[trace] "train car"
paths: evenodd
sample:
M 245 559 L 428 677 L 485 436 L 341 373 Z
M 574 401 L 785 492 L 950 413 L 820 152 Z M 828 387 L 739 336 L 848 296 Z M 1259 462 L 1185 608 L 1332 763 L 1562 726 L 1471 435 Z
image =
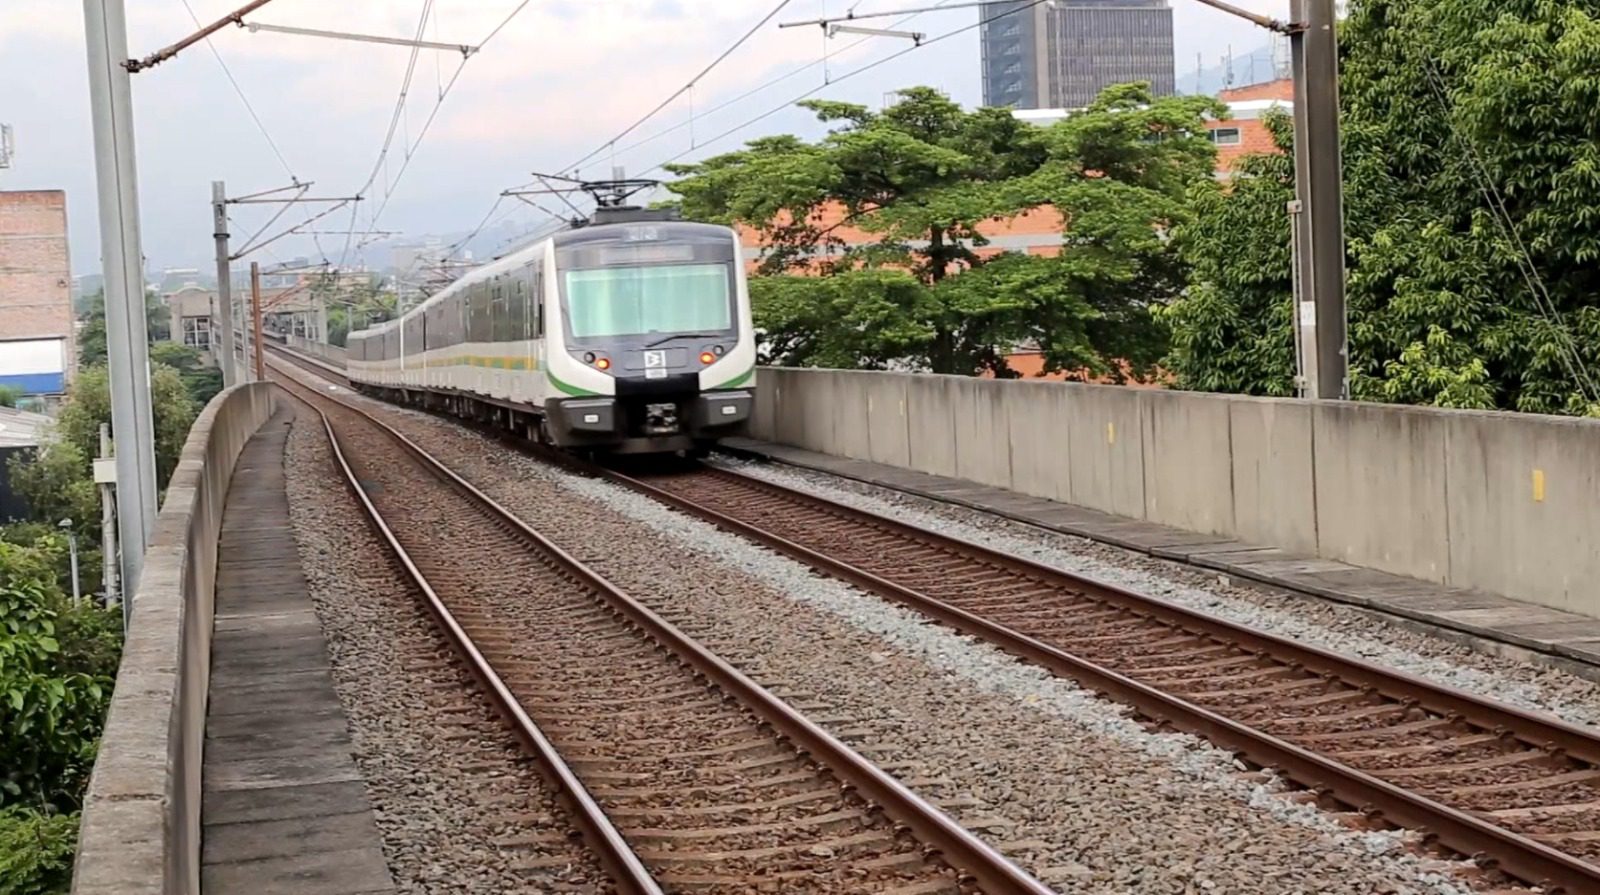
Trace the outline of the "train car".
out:
M 600 209 L 589 225 L 559 233 L 470 273 L 395 320 L 350 334 L 347 344 L 349 379 L 364 391 L 395 400 L 527 428 L 528 434 L 561 448 L 608 453 L 703 452 L 721 438 L 744 432 L 752 412 L 756 346 L 740 242 L 734 230 L 639 209 Z

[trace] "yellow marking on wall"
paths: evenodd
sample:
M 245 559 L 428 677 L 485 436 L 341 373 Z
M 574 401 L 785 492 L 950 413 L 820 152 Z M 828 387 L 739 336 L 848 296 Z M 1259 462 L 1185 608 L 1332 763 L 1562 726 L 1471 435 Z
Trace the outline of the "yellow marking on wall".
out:
M 1114 445 L 1116 441 L 1116 437 L 1115 422 L 1107 422 L 1107 434 L 1108 444 Z
M 1537 468 L 1532 470 L 1532 489 L 1533 501 L 1541 503 L 1545 501 L 1545 474 L 1543 470 Z

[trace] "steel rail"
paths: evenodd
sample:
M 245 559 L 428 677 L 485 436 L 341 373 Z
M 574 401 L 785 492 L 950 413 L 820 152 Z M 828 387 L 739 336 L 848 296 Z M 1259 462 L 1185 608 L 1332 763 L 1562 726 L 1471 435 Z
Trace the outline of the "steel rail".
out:
M 703 677 L 731 695 L 814 760 L 830 769 L 845 783 L 882 808 L 887 815 L 911 829 L 925 845 L 936 848 L 952 866 L 975 881 L 990 895 L 1053 895 L 1053 891 L 914 792 L 633 597 L 624 592 L 580 560 L 545 537 L 394 428 L 365 412 L 333 397 L 319 394 L 319 398 L 359 415 L 387 433 L 404 450 L 603 599 L 606 604 Z M 386 538 L 395 551 L 402 550 L 390 532 Z M 366 506 L 372 504 L 350 480 Z
M 315 356 L 304 354 L 290 347 L 286 343 L 277 341 L 270 335 L 266 337 L 270 343 L 267 347 L 268 352 L 278 354 L 290 363 L 341 386 L 348 388 L 353 386 L 346 371 L 340 369 Z
M 1403 702 L 1413 701 L 1444 716 L 1458 716 L 1469 724 L 1492 730 L 1503 726 L 1521 741 L 1538 748 L 1558 748 L 1577 759 L 1600 766 L 1600 733 L 1545 715 L 1487 699 L 1403 672 L 1377 667 L 1327 650 L 1201 612 L 1166 600 L 1001 551 L 953 535 L 924 528 L 829 499 L 728 470 L 714 468 L 713 473 L 836 514 L 889 529 L 902 536 L 922 540 L 942 549 L 1010 570 L 1121 608 L 1294 663 Z
M 619 889 L 629 895 L 665 895 L 661 888 L 536 722 L 532 719 L 420 571 L 359 482 L 329 416 L 305 395 L 316 395 L 317 399 L 332 401 L 299 384 L 289 389 L 280 379 L 279 386 L 297 395 L 319 415 L 338 465 L 352 493 L 362 505 L 370 523 L 422 595 L 431 614 L 520 741 L 538 758 L 541 771 L 563 800 L 586 841 Z
M 962 609 L 826 555 L 640 479 L 611 470 L 585 466 L 588 471 L 785 554 L 809 566 L 910 607 L 934 619 L 1131 705 L 1147 716 L 1201 736 L 1264 767 L 1277 768 L 1293 780 L 1340 803 L 1435 836 L 1440 845 L 1554 893 L 1600 892 L 1600 868 L 1556 849 L 1236 721 Z M 773 492 L 927 539 L 956 550 L 1095 594 L 1134 611 L 1198 629 L 1266 653 L 1281 649 L 1309 668 L 1320 665 L 1363 686 L 1435 696 L 1450 708 L 1435 710 L 1516 735 L 1514 724 L 1524 724 L 1550 738 L 1538 746 L 1562 748 L 1577 758 L 1600 752 L 1600 739 L 1572 725 L 1493 703 L 1410 676 L 1365 666 L 1332 653 L 1210 617 L 1162 601 L 821 498 L 723 470 L 714 471 Z

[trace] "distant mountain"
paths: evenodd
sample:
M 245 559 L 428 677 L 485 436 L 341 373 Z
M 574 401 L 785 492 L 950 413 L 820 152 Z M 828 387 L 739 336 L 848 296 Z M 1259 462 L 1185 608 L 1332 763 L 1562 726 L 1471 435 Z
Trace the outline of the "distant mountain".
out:
M 1213 96 L 1228 87 L 1237 87 L 1269 81 L 1281 76 L 1287 76 L 1288 56 L 1287 46 L 1282 46 L 1275 61 L 1274 44 L 1268 43 L 1252 49 L 1235 51 L 1230 68 L 1224 51 L 1206 60 L 1215 63 L 1196 72 L 1193 61 L 1177 60 L 1177 93 L 1184 95 L 1204 94 Z M 1279 72 L 1277 67 L 1280 63 L 1284 70 Z

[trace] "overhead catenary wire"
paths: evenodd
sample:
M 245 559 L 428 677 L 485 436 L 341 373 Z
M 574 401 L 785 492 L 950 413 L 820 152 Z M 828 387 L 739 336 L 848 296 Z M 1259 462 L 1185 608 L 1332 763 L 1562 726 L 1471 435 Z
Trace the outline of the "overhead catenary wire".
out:
M 211 38 L 209 35 L 203 39 L 220 67 L 274 156 L 293 182 L 298 183 L 299 179 L 263 122 Z M 198 29 L 203 26 L 188 0 L 179 0 Z
M 753 37 L 794 0 L 781 0 L 768 13 L 738 39 L 683 85 L 618 134 L 575 162 L 563 168 L 563 171 L 575 170 L 609 148 L 615 149 L 616 143 L 658 114 L 678 98 L 693 90 L 695 85 Z
M 826 58 L 805 64 L 769 79 L 746 91 L 700 112 L 689 120 L 666 127 L 617 150 L 622 155 L 693 125 L 694 118 L 704 119 L 788 80 L 820 67 L 824 68 L 824 87 L 832 85 L 826 71 L 827 59 L 844 54 L 874 39 L 870 37 L 863 37 L 855 40 Z M 889 27 L 899 27 L 919 17 L 925 13 L 915 13 L 894 21 Z M 695 140 L 691 150 L 711 141 Z M 942 7 L 955 0 L 942 0 L 935 8 Z
M 498 195 L 474 227 L 445 250 L 447 255 L 454 255 L 475 239 L 487 228 L 508 218 L 519 209 L 514 207 L 496 216 L 508 196 L 518 188 L 513 188 Z M 812 62 L 775 77 L 730 99 L 710 107 L 696 116 L 702 118 L 728 108 L 778 84 L 816 68 L 821 62 Z M 635 130 L 686 91 L 681 90 L 581 160 L 563 170 L 572 170 L 606 150 L 616 151 L 615 142 Z M 786 4 L 780 4 L 763 18 L 758 26 L 748 32 L 737 42 L 705 68 L 685 87 L 690 88 L 725 59 L 782 10 Z M 691 122 L 684 120 L 626 147 L 623 151 L 628 151 L 690 126 Z M 702 141 L 700 145 L 717 140 L 791 106 L 796 99 L 746 122 L 707 141 Z M 917 48 L 912 47 L 870 65 L 849 72 L 833 81 L 842 80 L 889 61 Z M 1007 14 L 988 17 L 979 23 L 924 42 L 922 47 L 1002 17 Z M 840 52 L 846 52 L 867 42 L 870 38 L 862 38 L 852 42 Z M 915 13 L 898 20 L 893 24 L 901 25 L 923 14 Z M 1045 0 L 1036 1 L 1011 13 L 1019 12 L 1037 5 Z M 676 159 L 670 159 L 651 168 L 653 172 Z M 511 12 L 513 17 L 528 3 L 524 2 Z M 818 87 L 799 98 L 804 99 L 823 88 Z M 941 7 L 954 0 L 942 0 L 937 6 Z
M 692 117 L 704 118 L 728 108 L 778 84 L 816 68 L 821 62 L 811 62 L 770 79 L 730 99 L 717 104 Z M 452 244 L 448 251 L 452 254 L 460 250 L 493 223 L 498 223 L 514 213 L 515 208 L 495 218 L 506 197 L 521 187 L 516 187 L 501 193 L 479 221 L 466 235 Z M 614 142 L 660 112 L 660 108 L 640 119 L 631 127 L 601 146 L 583 160 L 563 171 L 571 171 L 600 152 L 609 149 L 615 157 L 616 149 Z M 619 151 L 626 152 L 688 127 L 692 127 L 693 120 L 680 122 L 641 139 Z M 871 38 L 861 38 L 852 42 L 840 52 L 847 52 L 867 42 Z M 763 26 L 784 7 L 780 6 L 762 20 Z M 907 16 L 894 23 L 899 25 L 918 17 L 920 13 Z M 696 80 L 701 79 L 716 65 L 712 64 L 702 71 Z M 748 40 L 748 32 L 729 52 Z M 940 7 L 954 0 L 941 0 Z M 726 53 L 718 60 L 726 58 Z
M 363 237 L 377 230 L 381 219 L 418 149 L 429 132 L 445 101 L 462 75 L 469 57 L 463 57 L 453 74 L 443 85 L 415 140 L 406 144 L 403 160 L 393 179 L 386 181 L 383 201 L 370 217 L 367 230 Z M 477 45 L 480 52 L 528 6 L 531 0 L 521 0 Z M 374 182 L 392 147 L 396 118 L 392 118 L 390 130 L 371 175 L 358 193 L 364 195 Z M 356 226 L 357 215 L 353 212 L 344 250 L 341 254 L 340 267 L 346 263 Z M 409 90 L 411 78 L 414 74 L 416 55 L 414 50 L 402 89 L 404 95 Z M 425 31 L 432 2 L 428 0 L 418 31 L 418 40 Z M 397 103 L 397 110 L 403 110 L 406 98 L 402 95 Z
M 811 89 L 790 100 L 769 109 L 704 141 L 700 145 L 683 151 L 642 171 L 638 176 L 644 176 L 659 170 L 693 153 L 696 149 L 719 141 L 789 108 L 838 83 L 896 60 L 916 51 L 978 28 L 1003 18 L 1026 11 L 1050 0 L 1032 0 L 1024 5 L 981 19 L 977 22 L 943 33 L 851 70 Z
M 386 162 L 403 115 L 421 49 L 420 45 L 413 45 L 385 136 L 371 170 L 363 183 L 355 192 L 356 196 L 363 197 L 376 181 Z M 344 267 L 349 255 L 355 232 L 360 205 L 352 208 L 350 223 L 340 258 L 339 267 Z M 429 16 L 434 0 L 424 0 L 414 40 L 421 41 L 425 32 Z M 374 222 L 372 229 L 377 229 Z

